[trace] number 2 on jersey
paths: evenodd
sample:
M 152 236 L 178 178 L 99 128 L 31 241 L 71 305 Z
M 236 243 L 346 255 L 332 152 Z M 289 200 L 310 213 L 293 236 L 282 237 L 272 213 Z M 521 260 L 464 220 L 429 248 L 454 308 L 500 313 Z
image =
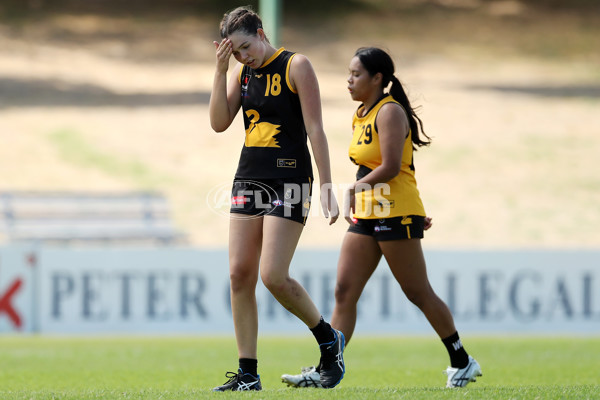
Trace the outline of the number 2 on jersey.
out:
M 281 75 L 277 73 L 271 77 L 271 73 L 266 75 L 267 79 L 267 83 L 265 92 L 265 96 L 270 96 L 268 95 L 277 96 L 281 93 Z
M 369 125 L 363 125 L 362 128 L 362 132 L 358 140 L 357 145 L 359 145 L 363 144 L 363 140 L 362 139 L 365 135 L 364 144 L 370 144 L 372 141 L 372 131 L 371 124 L 367 124 Z

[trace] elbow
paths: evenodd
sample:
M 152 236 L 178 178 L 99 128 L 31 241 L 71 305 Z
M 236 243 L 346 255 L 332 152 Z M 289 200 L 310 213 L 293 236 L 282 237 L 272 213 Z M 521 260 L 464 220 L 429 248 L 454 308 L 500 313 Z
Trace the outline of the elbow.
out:
M 215 112 L 212 109 L 209 115 L 210 127 L 217 133 L 221 133 L 228 129 L 234 119 L 229 117 L 226 113 L 220 112 Z
M 214 132 L 219 133 L 221 133 L 227 129 L 215 124 L 212 124 L 211 122 L 211 126 Z
M 400 173 L 401 169 L 401 165 L 397 165 L 395 164 L 393 165 L 386 165 L 382 166 L 383 168 L 384 175 L 386 179 L 386 181 L 392 180 L 394 178 Z
M 225 131 L 229 126 L 229 125 L 224 123 L 220 123 L 211 119 L 210 124 L 211 124 L 211 128 L 217 133 L 220 133 Z

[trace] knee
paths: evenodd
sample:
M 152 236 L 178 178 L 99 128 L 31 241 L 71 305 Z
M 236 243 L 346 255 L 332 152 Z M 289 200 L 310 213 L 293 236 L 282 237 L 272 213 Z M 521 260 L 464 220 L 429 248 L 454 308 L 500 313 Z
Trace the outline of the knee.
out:
M 288 284 L 288 280 L 287 277 L 272 273 L 264 272 L 266 273 L 261 273 L 261 279 L 265 287 L 275 296 L 279 294 L 284 292 Z
M 233 266 L 230 270 L 230 287 L 232 292 L 238 292 L 250 289 L 255 290 L 257 279 L 257 274 L 250 273 L 248 269 L 241 268 L 240 266 Z
M 420 306 L 422 303 L 422 297 L 418 291 L 412 290 L 405 290 L 404 293 L 409 301 L 415 305 L 420 308 Z
M 347 305 L 353 302 L 352 296 L 351 295 L 350 286 L 342 282 L 337 282 L 336 285 L 334 295 L 336 304 L 341 305 Z
M 430 299 L 435 295 L 431 288 L 403 288 L 403 291 L 406 296 L 408 300 L 416 306 L 420 308 Z

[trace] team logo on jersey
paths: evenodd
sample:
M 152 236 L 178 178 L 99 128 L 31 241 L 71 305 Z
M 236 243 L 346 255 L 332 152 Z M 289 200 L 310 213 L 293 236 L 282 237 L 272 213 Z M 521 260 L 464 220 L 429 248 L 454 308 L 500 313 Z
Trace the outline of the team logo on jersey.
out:
M 277 167 L 282 168 L 296 168 L 296 159 L 277 159 Z
M 246 132 L 245 147 L 273 147 L 280 148 L 277 138 L 275 136 L 280 133 L 280 125 L 276 125 L 268 122 L 261 122 L 259 113 L 255 110 L 248 110 L 246 113 L 249 123 Z
M 243 97 L 247 97 L 248 95 L 248 88 L 249 82 L 251 78 L 251 74 L 246 74 L 242 77 L 241 84 L 241 96 Z

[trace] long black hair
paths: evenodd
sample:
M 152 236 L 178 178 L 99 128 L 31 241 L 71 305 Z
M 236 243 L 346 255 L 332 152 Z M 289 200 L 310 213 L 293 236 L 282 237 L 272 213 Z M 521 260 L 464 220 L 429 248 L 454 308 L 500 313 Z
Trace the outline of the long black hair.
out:
M 411 105 L 407 95 L 399 79 L 394 75 L 395 69 L 393 61 L 389 54 L 380 48 L 372 47 L 362 47 L 357 50 L 355 54 L 369 74 L 373 76 L 378 73 L 382 73 L 382 88 L 386 89 L 390 82 L 392 83 L 389 93 L 397 102 L 401 104 L 407 114 L 409 124 L 411 133 L 411 139 L 414 149 L 423 146 L 428 146 L 431 142 L 431 138 L 425 134 L 422 122 Z

